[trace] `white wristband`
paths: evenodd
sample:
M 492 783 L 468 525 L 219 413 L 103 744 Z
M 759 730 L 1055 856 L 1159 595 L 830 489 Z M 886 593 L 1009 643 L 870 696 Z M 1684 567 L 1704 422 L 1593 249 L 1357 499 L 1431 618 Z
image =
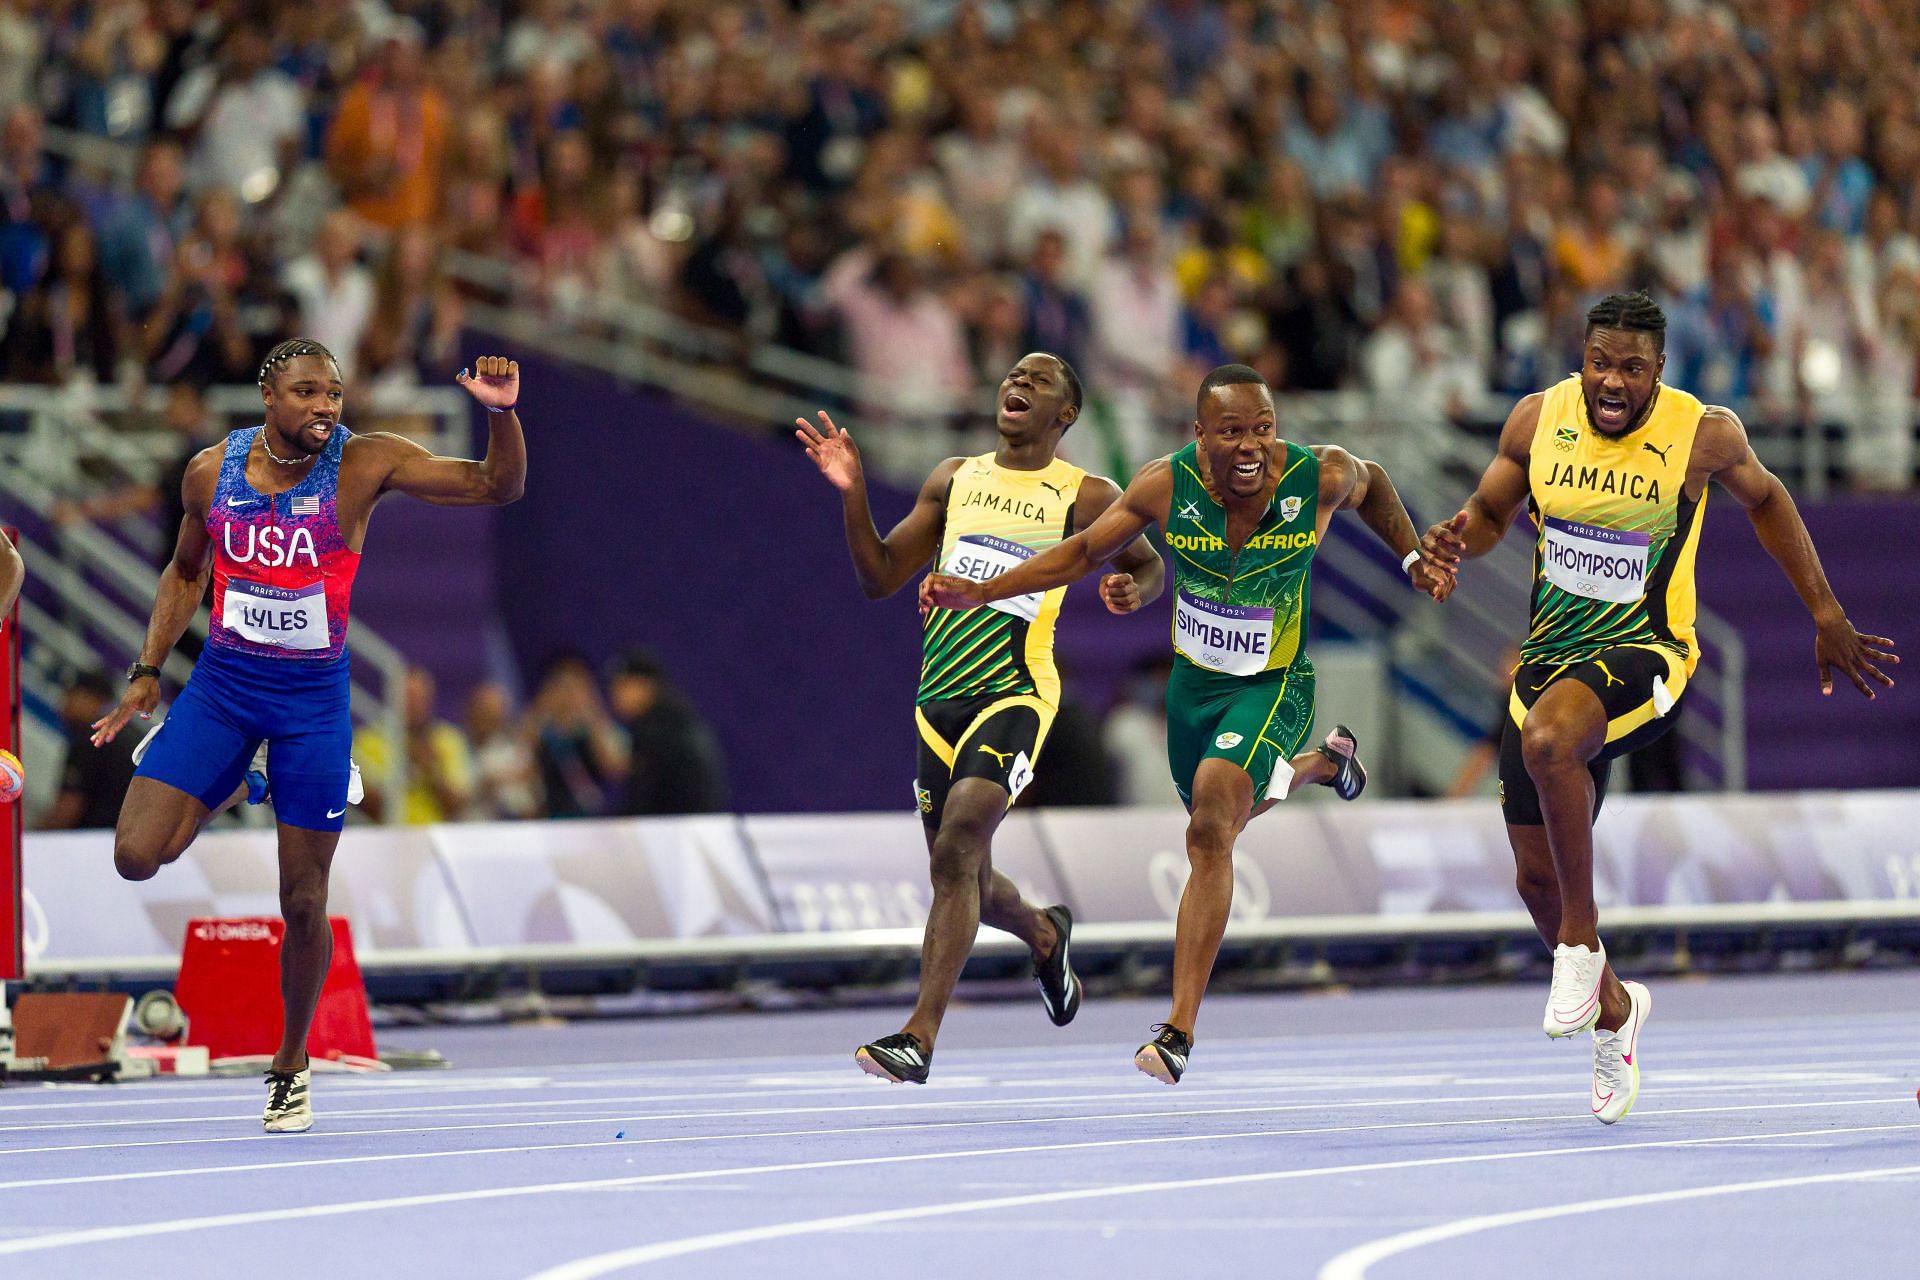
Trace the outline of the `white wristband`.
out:
M 1401 563 L 1401 568 L 1404 573 L 1409 573 L 1415 562 L 1421 558 L 1421 551 L 1417 548 L 1409 553 L 1403 559 Z

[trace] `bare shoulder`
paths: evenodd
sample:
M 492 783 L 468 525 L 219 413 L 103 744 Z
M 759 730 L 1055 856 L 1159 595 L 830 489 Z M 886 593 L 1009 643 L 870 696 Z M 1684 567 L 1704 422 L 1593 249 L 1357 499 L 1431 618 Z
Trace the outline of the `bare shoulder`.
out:
M 1713 474 L 1744 462 L 1752 450 L 1744 424 L 1733 409 L 1711 404 L 1704 409 L 1695 436 L 1689 469 Z
M 963 457 L 949 457 L 935 466 L 922 486 L 921 499 L 944 503 L 948 487 L 959 471 L 970 459 Z
M 199 450 L 189 461 L 183 477 L 183 496 L 190 507 L 199 508 L 209 507 L 218 482 L 218 477 L 224 461 L 225 442 Z
M 1542 391 L 1523 396 L 1515 405 L 1502 429 L 1499 444 L 1499 452 L 1510 457 L 1523 460 L 1529 455 L 1533 437 L 1537 429 L 1546 393 Z
M 1115 481 L 1108 477 L 1089 472 L 1084 475 L 1079 485 L 1077 493 L 1077 501 L 1081 503 L 1094 503 L 1103 508 L 1109 505 L 1121 495 L 1122 489 Z

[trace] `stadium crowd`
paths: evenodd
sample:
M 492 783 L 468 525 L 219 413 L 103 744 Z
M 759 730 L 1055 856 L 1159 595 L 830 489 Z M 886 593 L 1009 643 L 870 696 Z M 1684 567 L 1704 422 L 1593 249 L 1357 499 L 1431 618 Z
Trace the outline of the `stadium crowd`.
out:
M 516 258 L 542 303 L 564 317 L 588 290 L 608 290 L 855 366 L 865 400 L 897 419 L 948 417 L 1025 347 L 1069 355 L 1136 434 L 1182 398 L 1201 370 L 1230 356 L 1254 362 L 1282 389 L 1365 388 L 1425 412 L 1471 417 L 1572 367 L 1581 311 L 1595 293 L 1643 284 L 1669 309 L 1670 379 L 1763 418 L 1829 426 L 1845 437 L 1848 474 L 1863 487 L 1908 485 L 1920 310 L 1920 8 L 1887 0 L 1289 0 L 1013 1 L 305 0 L 301 3 L 4 0 L 0 19 L 0 280 L 8 299 L 0 377 L 41 382 L 75 378 L 246 381 L 262 347 L 291 329 L 325 340 L 362 380 L 441 379 L 454 357 L 462 294 L 443 266 L 450 247 Z M 140 148 L 133 190 L 43 149 L 42 121 Z

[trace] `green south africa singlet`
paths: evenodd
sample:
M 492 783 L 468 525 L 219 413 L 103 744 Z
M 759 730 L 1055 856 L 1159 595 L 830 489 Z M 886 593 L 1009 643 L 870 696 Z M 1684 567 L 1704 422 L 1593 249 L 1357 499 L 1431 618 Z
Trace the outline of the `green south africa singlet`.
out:
M 1317 509 L 1321 464 L 1309 448 L 1288 442 L 1280 478 L 1266 514 L 1239 552 L 1229 551 L 1226 508 L 1207 491 L 1200 476 L 1197 442 L 1172 455 L 1173 493 L 1164 540 L 1173 554 L 1175 597 L 1173 639 L 1176 652 L 1200 670 L 1244 677 L 1287 668 L 1301 656 L 1309 607 L 1309 568 L 1317 548 Z

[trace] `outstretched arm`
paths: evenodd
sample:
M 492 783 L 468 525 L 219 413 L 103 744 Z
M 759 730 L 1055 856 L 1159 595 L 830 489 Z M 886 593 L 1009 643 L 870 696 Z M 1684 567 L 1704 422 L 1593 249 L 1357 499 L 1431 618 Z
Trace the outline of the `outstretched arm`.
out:
M 1072 582 L 1127 550 L 1149 526 L 1163 521 L 1172 497 L 1172 472 L 1164 458 L 1145 466 L 1118 501 L 1107 507 L 1086 529 L 1069 537 L 1052 548 L 983 583 L 936 572 L 923 581 L 920 594 L 922 606 L 964 609 L 994 601 L 1049 590 Z
M 213 565 L 213 547 L 206 523 L 222 460 L 222 447 L 216 446 L 199 453 L 188 466 L 183 482 L 185 512 L 177 535 L 174 555 L 161 573 L 149 626 L 138 662 L 157 669 L 162 666 L 200 606 Z M 135 715 L 147 718 L 159 703 L 160 685 L 158 677 L 150 675 L 130 681 L 114 709 L 94 723 L 93 745 L 109 743 Z
M 1433 569 L 1456 576 L 1461 560 L 1483 556 L 1498 545 L 1526 500 L 1529 488 L 1528 469 L 1531 443 L 1538 422 L 1543 393 L 1533 393 L 1518 402 L 1503 428 L 1496 456 L 1462 509 L 1450 521 L 1432 526 L 1420 543 L 1424 561 Z
M 1149 540 L 1143 533 L 1131 541 L 1109 562 L 1110 572 L 1102 576 L 1099 583 L 1099 595 L 1110 612 L 1120 616 L 1133 612 L 1156 600 L 1165 587 L 1165 565 Z M 1074 506 L 1075 532 L 1083 532 L 1091 528 L 1106 511 L 1123 498 L 1123 491 L 1110 478 L 1088 475 L 1081 483 Z
M 437 505 L 456 506 L 506 505 L 519 499 L 524 491 L 527 462 L 523 430 L 514 408 L 520 393 L 518 363 L 503 357 L 479 357 L 472 375 L 463 370 L 455 380 L 488 410 L 489 440 L 485 457 L 479 461 L 436 456 L 416 442 L 390 433 L 370 433 L 363 438 L 378 445 L 390 464 L 380 491 L 404 493 Z
M 1359 459 L 1337 446 L 1314 446 L 1314 451 L 1321 460 L 1320 506 L 1327 513 L 1351 508 L 1402 562 L 1419 550 L 1419 541 L 1410 518 L 1384 468 L 1370 460 Z M 1452 591 L 1454 578 L 1433 568 L 1420 557 L 1405 567 L 1415 588 L 1442 602 Z
M 796 435 L 824 476 L 841 492 L 845 532 L 858 583 L 868 599 L 884 598 L 899 590 L 912 576 L 931 561 L 937 550 L 944 522 L 947 491 L 962 459 L 945 459 L 929 476 L 909 513 L 882 539 L 873 520 L 859 452 L 848 433 L 837 428 L 826 411 L 819 411 L 820 429 L 803 419 L 796 419 Z
M 1711 406 L 1702 416 L 1689 466 L 1689 488 L 1712 477 L 1746 510 L 1763 547 L 1784 570 L 1816 624 L 1816 665 L 1823 695 L 1830 695 L 1836 667 L 1870 700 L 1877 696 L 1868 678 L 1889 689 L 1895 683 L 1875 663 L 1899 664 L 1892 639 L 1857 633 L 1831 589 L 1807 529 L 1787 488 L 1754 454 L 1741 421 L 1731 410 Z

